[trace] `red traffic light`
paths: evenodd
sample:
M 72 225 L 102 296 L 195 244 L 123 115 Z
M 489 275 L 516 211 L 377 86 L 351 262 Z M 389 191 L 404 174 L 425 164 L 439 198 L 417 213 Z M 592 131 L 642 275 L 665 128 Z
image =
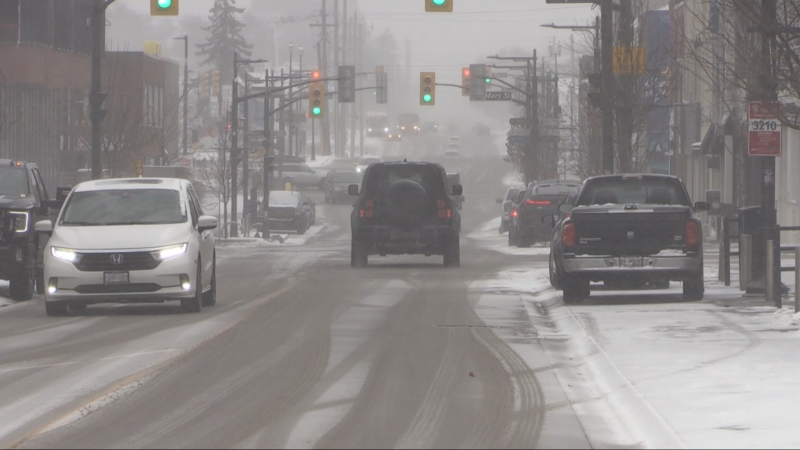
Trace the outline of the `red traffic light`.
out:
M 312 79 L 313 79 L 317 80 L 321 78 L 321 72 L 317 70 L 313 71 L 312 72 Z
M 468 70 L 464 70 L 464 74 L 465 76 L 469 76 L 470 75 L 470 71 Z

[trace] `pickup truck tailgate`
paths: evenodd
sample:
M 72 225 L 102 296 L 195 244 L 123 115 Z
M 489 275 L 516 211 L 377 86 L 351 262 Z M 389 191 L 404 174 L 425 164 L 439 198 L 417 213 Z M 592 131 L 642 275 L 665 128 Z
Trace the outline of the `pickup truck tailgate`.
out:
M 635 208 L 621 206 L 596 206 L 575 208 L 571 217 L 576 229 L 576 254 L 624 256 L 645 256 L 657 254 L 663 250 L 685 249 L 686 222 L 691 218 L 690 208 L 683 206 L 639 206 Z

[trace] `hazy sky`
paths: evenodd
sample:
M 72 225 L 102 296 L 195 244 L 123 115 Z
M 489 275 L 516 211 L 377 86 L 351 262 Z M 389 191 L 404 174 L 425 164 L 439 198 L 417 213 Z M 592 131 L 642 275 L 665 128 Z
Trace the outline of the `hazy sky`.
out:
M 569 40 L 570 32 L 541 28 L 540 24 L 549 23 L 586 25 L 595 15 L 591 5 L 547 5 L 544 0 L 456 0 L 456 12 L 438 14 L 424 13 L 424 0 L 350 0 L 350 12 L 355 2 L 377 34 L 389 27 L 395 34 L 402 48 L 405 38 L 410 42 L 414 69 L 445 71 L 449 68 L 457 69 L 452 72 L 453 81 L 459 76 L 458 68 L 473 62 L 478 58 L 495 54 L 502 48 L 518 47 L 528 50 L 538 48 L 540 53 L 546 53 L 548 44 L 554 36 L 565 43 Z M 213 4 L 213 0 L 183 0 L 180 13 L 205 16 Z M 255 2 L 264 2 L 276 4 L 287 1 L 320 5 L 320 0 L 239 0 L 237 5 L 246 7 Z M 120 0 L 132 9 L 144 13 L 148 12 L 148 2 L 141 0 Z M 328 4 L 331 9 L 334 1 L 328 0 Z

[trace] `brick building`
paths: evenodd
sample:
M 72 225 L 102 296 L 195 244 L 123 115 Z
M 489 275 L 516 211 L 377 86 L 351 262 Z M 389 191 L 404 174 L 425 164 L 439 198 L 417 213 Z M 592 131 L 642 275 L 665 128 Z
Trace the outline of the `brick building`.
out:
M 52 186 L 60 182 L 60 173 L 73 171 L 82 164 L 80 136 L 76 126 L 85 120 L 85 101 L 90 82 L 90 62 L 91 38 L 88 23 L 91 13 L 92 0 L 0 0 L 0 157 L 30 160 L 39 164 L 47 183 Z

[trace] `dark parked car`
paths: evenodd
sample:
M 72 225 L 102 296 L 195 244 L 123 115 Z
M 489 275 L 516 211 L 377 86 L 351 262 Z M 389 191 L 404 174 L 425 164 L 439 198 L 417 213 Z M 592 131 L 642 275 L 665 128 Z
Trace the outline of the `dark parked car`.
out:
M 711 209 L 707 203 L 701 201 L 692 206 L 688 192 L 680 179 L 665 175 L 610 175 L 591 178 L 585 182 L 573 206 L 567 203 L 559 207 L 563 217 L 556 225 L 551 243 L 550 278 L 553 286 L 564 291 L 564 302 L 577 304 L 590 296 L 590 282 L 603 282 L 610 287 L 629 288 L 641 288 L 648 284 L 661 288 L 669 287 L 669 281 L 682 281 L 684 299 L 691 301 L 703 300 L 704 292 L 703 236 L 702 224 L 695 213 Z
M 350 185 L 355 184 L 360 184 L 363 179 L 363 173 L 349 172 L 330 172 L 327 178 L 324 186 L 325 196 L 325 201 L 330 203 L 349 202 L 353 201 L 348 191 Z
M 497 204 L 502 206 L 501 219 L 501 224 L 499 229 L 499 233 L 502 234 L 508 231 L 508 227 L 513 206 L 518 198 L 519 193 L 525 189 L 524 187 L 513 187 L 508 189 L 504 197 L 500 199 L 497 199 Z
M 54 201 L 49 199 L 47 190 L 39 170 L 36 164 L 0 159 L 0 279 L 9 281 L 11 298 L 17 301 L 31 300 L 35 288 L 40 294 L 44 292 L 43 258 L 40 250 L 44 247 L 45 242 L 40 242 L 41 234 L 33 232 L 34 224 L 41 220 L 53 219 L 50 208 L 59 209 L 64 200 Z
M 520 247 L 529 247 L 535 243 L 548 243 L 552 237 L 553 225 L 551 220 L 546 220 L 559 213 L 559 207 L 566 201 L 568 193 L 580 189 L 581 181 L 572 181 L 556 180 L 537 183 L 532 183 L 525 191 L 518 194 L 517 216 L 511 218 L 509 224 L 512 233 L 515 237 L 515 243 Z
M 269 201 L 268 214 L 270 230 L 281 231 L 293 231 L 300 235 L 304 235 L 311 225 L 312 221 L 309 205 L 304 202 L 300 193 L 291 191 L 272 191 L 269 196 Z
M 356 267 L 367 267 L 369 255 L 443 255 L 445 267 L 460 267 L 460 244 L 461 216 L 453 198 L 462 195 L 462 187 L 456 184 L 449 189 L 445 170 L 440 164 L 403 162 L 374 164 L 367 168 L 361 190 L 356 184 L 349 187 L 350 194 L 358 197 L 351 217 L 352 237 L 351 266 Z

